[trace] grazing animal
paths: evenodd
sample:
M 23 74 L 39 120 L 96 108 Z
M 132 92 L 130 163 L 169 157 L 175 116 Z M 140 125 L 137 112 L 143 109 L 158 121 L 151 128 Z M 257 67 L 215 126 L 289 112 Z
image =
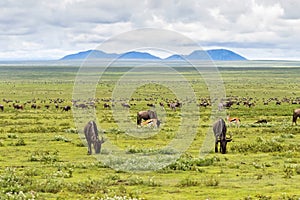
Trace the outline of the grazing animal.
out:
M 176 111 L 176 107 L 181 107 L 182 105 L 182 103 L 178 102 L 173 103 L 175 102 L 171 103 L 169 103 L 168 106 L 172 109 L 170 110 Z
M 101 150 L 101 146 L 104 141 L 103 136 L 100 141 L 98 137 L 98 131 L 96 123 L 93 121 L 89 121 L 84 128 L 84 132 L 86 140 L 87 140 L 88 146 L 88 154 L 90 155 L 92 154 L 92 150 L 91 148 L 92 144 L 94 148 L 96 154 L 99 154 Z
M 213 125 L 213 130 L 215 138 L 215 151 L 217 154 L 218 150 L 218 142 L 220 142 L 220 151 L 223 155 L 224 154 L 226 153 L 226 149 L 227 143 L 228 142 L 232 141 L 231 136 L 230 138 L 226 138 L 226 135 L 227 129 L 225 121 L 221 118 L 220 117 Z
M 126 108 L 130 108 L 130 105 L 127 103 L 122 103 L 122 105 L 121 103 L 122 107 Z
M 297 123 L 297 118 L 300 117 L 300 109 L 295 109 L 293 113 L 293 115 L 292 126 L 295 122 L 295 125 L 297 125 L 296 121 Z
M 1 103 L 0 105 L 0 110 L 3 111 L 4 111 L 4 107 Z
M 71 110 L 71 106 L 64 106 L 63 108 L 62 106 L 62 111 L 66 111 L 66 112 L 70 110 Z
M 103 107 L 106 109 L 107 107 L 107 109 L 111 107 L 110 106 L 108 103 L 104 103 Z
M 257 121 L 254 123 L 257 124 L 267 123 L 267 120 L 266 119 L 262 119 Z
M 24 106 L 19 104 L 13 104 L 14 109 L 20 110 L 18 109 L 23 110 L 24 108 Z
M 241 120 L 240 119 L 235 117 L 233 118 L 231 118 L 228 114 L 227 116 L 227 120 L 230 126 L 233 122 L 234 123 L 237 125 L 238 128 L 240 125 Z
M 137 125 L 142 125 L 142 120 L 143 120 L 147 121 L 145 120 L 155 119 L 156 122 L 157 120 L 156 126 L 159 127 L 160 121 L 158 120 L 156 112 L 151 110 L 146 110 L 148 111 L 141 111 L 137 112 Z

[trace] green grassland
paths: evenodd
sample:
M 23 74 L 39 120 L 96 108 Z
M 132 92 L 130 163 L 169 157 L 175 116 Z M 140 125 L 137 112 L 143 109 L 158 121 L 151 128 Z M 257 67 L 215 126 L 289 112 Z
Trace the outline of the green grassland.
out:
M 66 112 L 56 108 L 52 100 L 60 99 L 59 106 L 72 105 L 74 81 L 79 68 L 75 66 L 40 66 L 0 65 L 0 104 L 4 105 L 4 112 L 0 111 L 0 199 L 175 199 L 299 199 L 300 173 L 300 126 L 292 126 L 292 111 L 300 105 L 291 103 L 292 100 L 298 100 L 300 96 L 299 83 L 300 63 L 284 63 L 272 62 L 260 63 L 252 62 L 230 63 L 217 63 L 226 89 L 226 96 L 240 102 L 240 105 L 235 104 L 225 112 L 242 120 L 239 128 L 234 125 L 228 126 L 228 130 L 232 135 L 233 141 L 228 144 L 227 154 L 215 153 L 213 140 L 209 153 L 202 158 L 199 152 L 211 123 L 212 106 L 202 107 L 190 113 L 191 115 L 200 116 L 196 135 L 188 149 L 175 162 L 155 171 L 146 172 L 141 171 L 137 172 L 115 169 L 87 154 L 87 147 L 75 125 L 72 111 Z M 165 116 L 158 133 L 148 138 L 136 138 L 126 134 L 118 125 L 118 121 L 114 119 L 112 109 L 103 108 L 103 104 L 111 97 L 116 83 L 126 68 L 116 68 L 106 73 L 97 85 L 95 107 L 100 132 L 106 139 L 130 155 L 155 155 L 171 141 L 180 129 L 182 114 L 180 109 L 173 111 L 165 105 Z M 160 109 L 157 104 L 166 99 L 176 99 L 176 94 L 169 88 L 155 84 L 146 84 L 137 88 L 128 102 L 132 105 L 129 111 L 130 119 L 134 124 L 137 111 L 148 109 L 147 103 L 154 103 Z M 189 68 L 178 68 L 181 74 L 190 82 L 199 103 L 205 98 L 209 98 L 209 93 L 203 80 Z M 102 157 L 109 154 L 105 142 L 102 147 Z M 13 103 L 25 105 L 23 110 L 13 109 Z M 255 121 L 266 118 L 268 124 L 256 124 Z M 246 100 L 255 104 L 250 107 L 242 104 Z M 172 149 L 167 150 L 161 154 L 173 154 Z M 30 108 L 33 103 L 37 105 L 37 109 Z M 176 86 L 180 87 L 176 80 L 172 80 Z M 281 101 L 281 105 L 276 105 L 276 101 Z M 13 100 L 7 103 L 3 100 Z M 144 130 L 153 131 L 145 127 Z M 119 163 L 118 159 L 112 163 Z M 48 110 L 44 105 L 49 105 Z

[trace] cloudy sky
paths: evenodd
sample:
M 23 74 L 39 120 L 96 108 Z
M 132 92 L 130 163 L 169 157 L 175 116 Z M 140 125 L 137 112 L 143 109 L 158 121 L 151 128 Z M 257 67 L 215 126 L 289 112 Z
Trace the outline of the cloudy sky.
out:
M 285 59 L 300 60 L 300 1 L 296 0 L 183 0 L 124 0 L 120 1 L 94 0 L 28 0 L 24 1 L 12 0 L 0 0 L 0 60 L 57 59 L 67 54 L 93 49 L 106 40 L 125 32 L 141 28 L 154 28 L 171 30 L 182 34 L 198 43 L 203 49 L 224 48 L 232 50 L 250 59 Z

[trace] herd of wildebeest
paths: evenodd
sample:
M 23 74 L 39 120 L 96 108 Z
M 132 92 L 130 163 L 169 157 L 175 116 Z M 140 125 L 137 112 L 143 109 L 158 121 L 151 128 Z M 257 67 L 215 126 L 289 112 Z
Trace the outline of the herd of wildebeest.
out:
M 96 98 L 83 101 L 77 100 L 73 100 L 69 102 L 60 98 L 56 99 L 50 99 L 44 100 L 38 99 L 34 99 L 21 103 L 20 101 L 16 100 L 3 99 L 3 103 L 0 106 L 0 111 L 5 112 L 6 108 L 13 108 L 14 110 L 37 109 L 49 109 L 53 107 L 58 111 L 63 112 L 69 112 L 72 108 L 77 109 L 97 108 L 96 107 L 100 106 L 104 109 L 110 109 L 118 104 L 119 104 L 125 109 L 129 109 L 137 105 L 138 102 L 145 103 L 144 107 L 150 108 L 137 112 L 136 121 L 138 127 L 145 126 L 150 126 L 154 128 L 159 128 L 161 122 L 158 117 L 157 114 L 153 108 L 158 107 L 161 109 L 170 109 L 171 112 L 181 108 L 183 104 L 191 102 L 190 100 L 180 101 L 176 99 L 140 98 L 136 98 L 115 100 L 110 98 Z M 99 139 L 97 126 L 94 121 L 88 121 L 84 129 L 85 138 L 86 138 L 88 146 L 88 154 L 92 154 L 92 146 L 93 146 L 96 154 L 101 152 L 101 144 L 105 141 L 103 138 Z M 213 124 L 213 130 L 215 138 L 215 152 L 218 152 L 218 144 L 220 141 L 220 152 L 224 154 L 226 151 L 226 144 L 232 140 L 232 138 L 226 138 L 227 126 L 224 119 L 220 118 Z M 230 108 L 234 105 L 251 107 L 255 106 L 259 99 L 253 98 L 245 98 L 231 97 L 229 98 L 219 100 L 218 109 L 219 111 Z M 300 97 L 295 98 L 285 98 L 281 99 L 277 98 L 262 99 L 261 102 L 265 105 L 273 104 L 279 106 L 284 103 L 291 104 L 300 104 Z M 212 101 L 208 98 L 200 98 L 197 102 L 197 106 L 206 108 L 211 105 Z M 292 116 L 292 125 L 297 125 L 297 118 L 300 117 L 300 109 L 294 109 Z M 231 117 L 228 115 L 226 119 L 228 123 L 235 123 L 239 128 L 240 119 L 236 117 Z M 260 119 L 254 123 L 268 123 L 266 119 Z

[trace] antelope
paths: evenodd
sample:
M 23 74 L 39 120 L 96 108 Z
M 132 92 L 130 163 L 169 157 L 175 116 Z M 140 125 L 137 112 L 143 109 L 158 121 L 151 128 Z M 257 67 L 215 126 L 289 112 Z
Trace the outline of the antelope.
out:
M 230 126 L 232 123 L 235 123 L 237 126 L 239 128 L 241 120 L 239 118 L 233 117 L 235 118 L 230 117 L 230 115 L 227 115 L 227 120 Z

